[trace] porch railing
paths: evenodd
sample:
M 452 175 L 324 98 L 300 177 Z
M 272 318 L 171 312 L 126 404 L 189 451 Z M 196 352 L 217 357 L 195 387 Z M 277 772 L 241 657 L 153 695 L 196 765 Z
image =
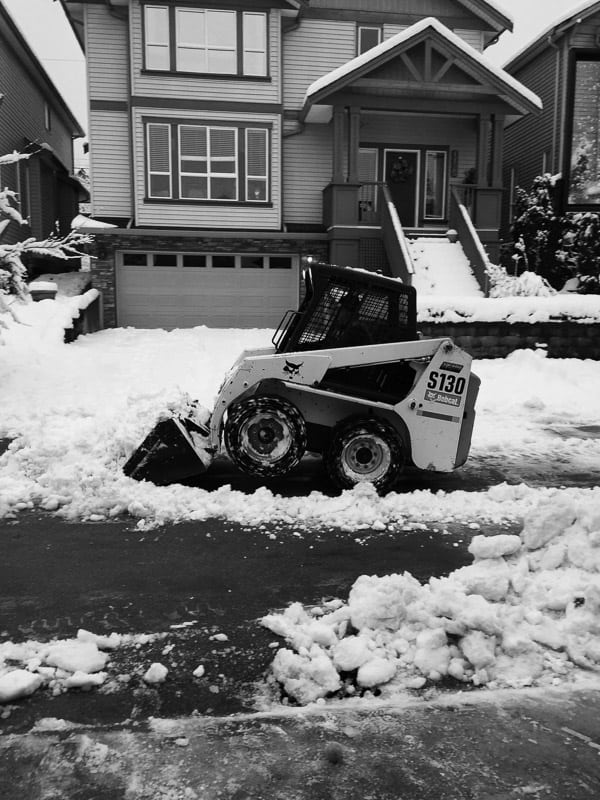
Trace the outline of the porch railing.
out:
M 490 264 L 489 258 L 480 239 L 465 200 L 468 201 L 469 195 L 465 196 L 456 186 L 452 186 L 450 194 L 449 221 L 451 227 L 457 231 L 459 240 L 470 263 L 473 272 L 483 292 L 487 295 L 489 290 L 489 279 L 487 269 Z
M 385 184 L 379 185 L 380 215 L 384 246 L 392 275 L 399 278 L 405 283 L 411 285 L 414 274 L 414 268 L 404 231 L 389 189 Z

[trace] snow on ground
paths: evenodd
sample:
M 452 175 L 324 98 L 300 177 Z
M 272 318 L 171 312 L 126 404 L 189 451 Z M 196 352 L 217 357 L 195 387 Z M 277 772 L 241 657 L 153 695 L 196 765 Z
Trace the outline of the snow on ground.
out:
M 61 326 L 72 316 L 71 300 L 21 305 L 18 312 L 25 325 L 8 324 L 0 354 L 0 436 L 13 439 L 0 461 L 0 516 L 15 516 L 20 510 L 39 507 L 71 519 L 102 520 L 128 513 L 141 529 L 168 521 L 221 517 L 251 525 L 281 521 L 297 526 L 336 525 L 351 530 L 381 530 L 403 524 L 465 522 L 524 520 L 522 536 L 475 537 L 470 547 L 474 564 L 423 585 L 410 575 L 360 576 L 347 598 L 306 609 L 299 601 L 282 613 L 267 615 L 262 622 L 287 639 L 292 648 L 282 648 L 273 661 L 273 678 L 300 704 L 336 697 L 385 697 L 435 683 L 449 676 L 470 686 L 515 687 L 575 681 L 581 669 L 597 674 L 600 662 L 600 488 L 556 488 L 519 482 L 519 470 L 537 465 L 540 478 L 569 463 L 576 473 L 598 473 L 600 441 L 568 434 L 582 426 L 596 426 L 600 362 L 546 359 L 543 352 L 519 351 L 505 359 L 477 361 L 474 368 L 482 379 L 471 457 L 464 469 L 476 472 L 497 463 L 512 480 L 479 492 L 418 490 L 379 497 L 367 484 L 333 498 L 315 492 L 308 497 L 282 498 L 263 488 L 248 496 L 225 486 L 214 492 L 184 486 L 158 487 L 124 477 L 120 468 L 162 412 L 189 396 L 210 408 L 224 374 L 243 348 L 269 345 L 270 330 L 106 330 L 64 345 Z M 10 702 L 45 685 L 58 692 L 70 688 L 89 688 L 103 681 L 105 644 L 88 635 L 86 642 L 3 644 L 0 654 L 0 702 Z M 169 679 L 161 665 L 152 664 L 144 674 L 151 683 Z
M 418 298 L 431 295 L 440 296 L 482 297 L 483 293 L 472 271 L 460 242 L 451 242 L 444 238 L 420 237 L 416 239 L 408 239 L 408 245 L 415 270 L 413 282 Z
M 546 359 L 542 352 L 520 351 L 505 359 L 476 362 L 475 369 L 482 379 L 471 457 L 464 470 L 476 474 L 484 465 L 497 464 L 510 476 L 510 485 L 502 483 L 482 492 L 433 492 L 426 490 L 378 496 L 366 485 L 332 498 L 314 492 L 310 497 L 281 498 L 264 488 L 248 496 L 225 486 L 214 492 L 183 486 L 157 487 L 125 477 L 120 469 L 162 413 L 189 395 L 209 409 L 226 371 L 243 348 L 270 345 L 271 330 L 213 330 L 202 327 L 176 331 L 124 329 L 107 330 L 81 337 L 70 345 L 63 344 L 60 332 L 65 312 L 62 304 L 46 300 L 20 307 L 19 314 L 29 326 L 10 325 L 0 352 L 0 436 L 13 439 L 7 452 L 0 456 L 0 516 L 13 515 L 26 508 L 40 507 L 69 519 L 98 520 L 129 514 L 141 528 L 171 521 L 220 517 L 246 524 L 281 521 L 301 526 L 336 525 L 353 530 L 414 522 L 497 521 L 520 519 L 541 500 L 555 496 L 559 490 L 522 482 L 523 465 L 547 474 L 550 464 L 574 463 L 574 471 L 584 473 L 600 464 L 600 440 L 556 436 L 553 427 L 597 424 L 597 394 L 600 383 L 600 362 Z M 595 494 L 591 489 L 565 489 L 574 503 L 588 502 Z
M 287 640 L 291 647 L 278 650 L 272 665 L 272 675 L 292 700 L 304 705 L 332 695 L 338 698 L 374 693 L 384 699 L 451 678 L 468 685 L 495 688 L 554 685 L 577 682 L 584 672 L 595 675 L 600 688 L 600 501 L 581 509 L 565 499 L 543 503 L 526 517 L 521 535 L 474 536 L 469 549 L 475 561 L 443 578 L 433 578 L 421 585 L 410 573 L 375 576 L 361 575 L 353 585 L 346 602 L 334 601 L 308 609 L 295 602 L 283 613 L 264 616 L 261 624 Z

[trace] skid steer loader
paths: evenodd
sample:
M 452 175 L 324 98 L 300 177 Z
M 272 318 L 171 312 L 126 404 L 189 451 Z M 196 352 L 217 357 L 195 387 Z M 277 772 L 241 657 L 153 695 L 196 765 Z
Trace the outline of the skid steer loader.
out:
M 394 486 L 405 466 L 447 473 L 464 464 L 469 452 L 480 379 L 471 372 L 471 357 L 448 338 L 420 339 L 416 327 L 416 291 L 399 280 L 359 269 L 316 263 L 304 269 L 305 296 L 298 311 L 287 311 L 273 338 L 273 347 L 243 351 L 223 381 L 208 423 L 194 418 L 194 414 L 161 420 L 125 464 L 124 472 L 135 479 L 164 484 L 185 480 L 205 472 L 215 455 L 225 452 L 242 471 L 266 479 L 286 474 L 298 464 L 306 452 L 320 454 L 331 480 L 342 489 L 367 480 L 382 492 Z

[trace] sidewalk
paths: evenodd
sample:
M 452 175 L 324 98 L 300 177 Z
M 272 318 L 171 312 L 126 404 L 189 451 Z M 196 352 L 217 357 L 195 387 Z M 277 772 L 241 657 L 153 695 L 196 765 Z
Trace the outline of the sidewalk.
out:
M 261 800 L 541 800 L 596 800 L 600 795 L 600 691 L 558 689 L 495 693 L 483 692 L 442 696 L 430 702 L 412 702 L 404 707 L 381 707 L 312 711 L 294 709 L 280 715 L 261 714 L 222 718 L 193 717 L 180 720 L 151 720 L 138 726 L 107 728 L 74 727 L 53 719 L 40 724 L 34 732 L 0 738 L 0 797 L 4 800 L 172 800 L 189 798 L 203 800 L 255 798 Z

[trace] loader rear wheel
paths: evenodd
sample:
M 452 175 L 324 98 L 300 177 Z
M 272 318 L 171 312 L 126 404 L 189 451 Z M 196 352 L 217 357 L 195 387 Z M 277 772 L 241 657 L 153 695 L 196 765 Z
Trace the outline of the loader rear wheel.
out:
M 354 418 L 341 423 L 334 429 L 332 439 L 324 461 L 327 472 L 334 483 L 342 489 L 351 488 L 362 481 L 372 483 L 378 491 L 382 492 L 391 488 L 399 478 L 404 466 L 404 456 L 402 440 L 399 435 L 391 425 L 375 418 L 359 419 Z
M 247 399 L 233 406 L 229 411 L 224 430 L 225 446 L 230 457 L 239 468 L 249 474 L 264 477 L 282 476 L 299 463 L 306 449 L 306 426 L 303 417 L 295 406 L 282 398 L 264 395 Z

